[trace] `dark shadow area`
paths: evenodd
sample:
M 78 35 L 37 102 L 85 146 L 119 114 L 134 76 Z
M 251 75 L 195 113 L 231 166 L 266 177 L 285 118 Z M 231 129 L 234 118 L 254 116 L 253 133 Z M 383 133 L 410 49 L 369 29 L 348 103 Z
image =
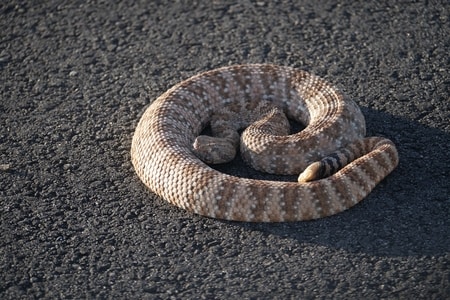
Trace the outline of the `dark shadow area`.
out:
M 229 223 L 268 234 L 273 234 L 297 240 L 300 243 L 315 243 L 352 252 L 361 252 L 373 255 L 392 256 L 442 255 L 450 251 L 450 219 L 450 194 L 448 180 L 450 175 L 449 166 L 446 162 L 448 158 L 450 136 L 441 130 L 424 126 L 418 123 L 384 113 L 368 109 L 363 109 L 367 122 L 368 136 L 377 135 L 386 136 L 394 141 L 399 151 L 400 165 L 368 195 L 362 202 L 343 213 L 316 221 L 274 224 Z M 265 174 L 254 170 L 244 164 L 241 158 L 237 157 L 234 162 L 214 167 L 219 171 L 236 176 L 267 180 L 295 180 L 295 176 L 279 176 Z

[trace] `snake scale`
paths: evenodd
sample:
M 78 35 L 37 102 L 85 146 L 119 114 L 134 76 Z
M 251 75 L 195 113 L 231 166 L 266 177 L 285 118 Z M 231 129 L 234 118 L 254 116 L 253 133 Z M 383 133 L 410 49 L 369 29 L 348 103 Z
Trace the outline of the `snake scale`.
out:
M 192 212 L 209 217 L 230 220 L 256 222 L 275 222 L 308 220 L 333 215 L 351 207 L 360 201 L 385 177 L 398 165 L 398 153 L 392 141 L 381 137 L 365 137 L 365 120 L 358 106 L 321 78 L 304 71 L 288 67 L 264 64 L 249 64 L 224 67 L 198 74 L 172 87 L 153 102 L 146 110 L 139 121 L 132 140 L 131 153 L 132 162 L 139 177 L 147 187 L 170 203 Z M 231 161 L 238 150 L 247 165 L 261 171 L 277 174 L 300 174 L 298 182 L 259 180 L 233 176 L 219 172 L 207 164 Z M 290 132 L 288 118 L 304 124 L 305 128 L 299 132 Z M 210 126 L 212 136 L 200 135 L 206 126 Z

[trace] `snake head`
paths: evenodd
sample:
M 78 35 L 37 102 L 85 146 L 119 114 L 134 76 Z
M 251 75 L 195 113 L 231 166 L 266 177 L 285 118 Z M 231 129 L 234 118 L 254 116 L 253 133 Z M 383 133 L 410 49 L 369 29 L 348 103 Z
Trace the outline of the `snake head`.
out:
M 193 151 L 196 156 L 204 162 L 210 164 L 218 164 L 230 162 L 232 160 L 233 160 L 236 154 L 236 147 L 227 139 L 201 135 L 196 138 L 193 144 Z

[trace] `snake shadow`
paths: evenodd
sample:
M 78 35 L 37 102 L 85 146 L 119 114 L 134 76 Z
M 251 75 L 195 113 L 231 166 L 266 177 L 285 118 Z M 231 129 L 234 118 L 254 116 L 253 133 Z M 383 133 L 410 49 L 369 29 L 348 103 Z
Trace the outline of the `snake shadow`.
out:
M 417 122 L 366 108 L 362 108 L 368 127 L 367 136 L 386 136 L 393 140 L 399 151 L 400 162 L 398 167 L 373 190 L 362 202 L 342 213 L 314 221 L 272 224 L 256 223 L 224 222 L 232 226 L 237 226 L 259 231 L 266 235 L 274 235 L 295 240 L 300 244 L 309 243 L 320 244 L 353 252 L 387 256 L 407 256 L 442 255 L 450 251 L 450 195 L 449 187 L 450 169 L 448 162 L 450 135 L 442 130 L 425 126 Z M 230 163 L 213 167 L 219 171 L 235 176 L 268 180 L 296 180 L 296 176 L 278 176 L 261 173 L 245 165 L 239 156 Z

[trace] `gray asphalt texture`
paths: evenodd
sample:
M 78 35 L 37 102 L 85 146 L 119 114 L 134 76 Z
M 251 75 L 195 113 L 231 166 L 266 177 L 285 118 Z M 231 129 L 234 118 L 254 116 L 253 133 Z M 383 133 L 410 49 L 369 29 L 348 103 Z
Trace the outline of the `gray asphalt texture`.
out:
M 224 1 L 5 1 L 0 2 L 0 223 L 0 299 L 61 298 L 144 299 L 450 299 L 450 99 L 449 59 L 450 47 L 450 6 L 448 1 L 338 1 L 270 1 L 266 0 Z M 360 105 L 367 120 L 368 134 L 390 137 L 398 147 L 401 165 L 362 202 L 344 213 L 316 221 L 273 224 L 225 222 L 194 215 L 170 205 L 145 188 L 134 173 L 129 152 L 135 126 L 148 104 L 174 84 L 199 72 L 226 65 L 243 63 L 272 63 L 300 68 L 314 73 L 332 82 Z M 220 170 L 240 176 L 266 178 L 243 165 L 238 159 Z

